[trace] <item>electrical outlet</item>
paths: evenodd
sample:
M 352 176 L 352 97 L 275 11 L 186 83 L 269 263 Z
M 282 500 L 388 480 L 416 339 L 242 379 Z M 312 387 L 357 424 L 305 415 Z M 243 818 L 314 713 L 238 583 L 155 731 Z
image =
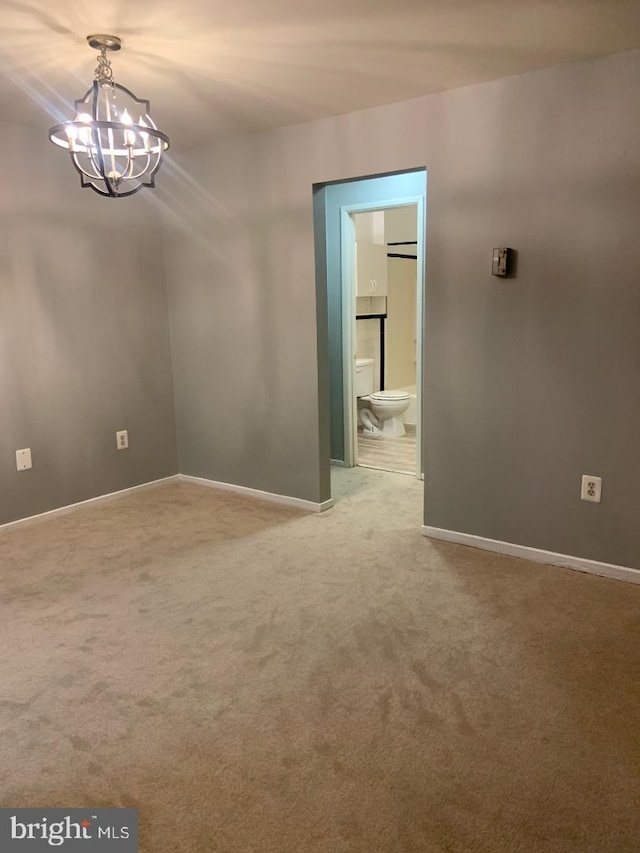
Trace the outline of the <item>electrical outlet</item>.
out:
M 118 450 L 122 450 L 127 449 L 129 445 L 128 440 L 128 430 L 124 430 L 116 432 L 116 441 Z
M 591 475 L 582 475 L 581 492 L 581 499 L 587 501 L 601 503 L 602 482 L 602 478 Z
M 16 466 L 18 471 L 28 470 L 32 468 L 32 461 L 31 452 L 30 448 L 24 448 L 16 451 Z

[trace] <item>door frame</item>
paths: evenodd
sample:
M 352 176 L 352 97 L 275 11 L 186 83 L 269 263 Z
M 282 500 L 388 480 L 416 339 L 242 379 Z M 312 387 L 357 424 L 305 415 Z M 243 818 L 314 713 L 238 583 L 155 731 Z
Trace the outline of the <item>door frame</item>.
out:
M 373 202 L 340 206 L 342 321 L 343 408 L 344 414 L 344 467 L 355 467 L 357 458 L 356 403 L 353 391 L 356 331 L 355 308 L 356 277 L 355 260 L 355 223 L 352 217 L 353 213 L 372 212 L 398 207 L 417 205 L 417 228 L 416 371 L 416 478 L 423 479 L 422 454 L 422 387 L 424 352 L 423 345 L 425 269 L 426 215 L 425 196 L 419 195 L 397 198 L 383 199 Z

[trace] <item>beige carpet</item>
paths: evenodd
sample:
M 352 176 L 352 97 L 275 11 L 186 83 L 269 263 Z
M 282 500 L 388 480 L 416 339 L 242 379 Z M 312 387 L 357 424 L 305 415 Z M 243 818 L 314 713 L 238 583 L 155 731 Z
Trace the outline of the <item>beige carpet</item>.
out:
M 0 801 L 7 806 L 133 806 L 139 808 L 145 853 L 250 853 L 392 853 L 396 851 L 518 853 L 637 853 L 639 848 L 640 708 L 640 587 L 426 540 L 420 534 L 420 485 L 409 477 L 356 468 L 336 471 L 336 508 L 317 517 L 189 484 L 170 484 L 25 527 L 0 531 L 2 602 L 0 609 Z

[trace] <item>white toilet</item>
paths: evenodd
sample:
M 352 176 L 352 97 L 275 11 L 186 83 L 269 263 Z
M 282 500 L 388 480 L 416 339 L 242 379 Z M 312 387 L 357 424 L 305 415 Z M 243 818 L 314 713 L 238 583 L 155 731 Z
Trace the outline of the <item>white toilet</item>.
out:
M 406 434 L 404 423 L 401 416 L 408 408 L 410 401 L 410 396 L 407 392 L 399 391 L 380 391 L 374 392 L 374 359 L 368 358 L 356 359 L 354 382 L 354 387 L 358 405 L 358 416 L 366 432 L 383 436 L 399 437 Z
M 408 408 L 410 400 L 409 392 L 387 390 L 375 392 L 369 396 L 371 407 L 375 416 L 381 423 L 381 431 L 383 436 L 397 437 L 406 435 L 404 421 L 401 417 Z

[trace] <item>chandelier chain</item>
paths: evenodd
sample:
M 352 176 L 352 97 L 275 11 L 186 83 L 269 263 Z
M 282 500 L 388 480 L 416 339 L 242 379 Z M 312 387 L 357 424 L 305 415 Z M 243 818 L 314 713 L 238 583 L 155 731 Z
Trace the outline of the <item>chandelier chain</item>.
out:
M 113 85 L 113 72 L 111 64 L 106 52 L 106 47 L 101 47 L 97 62 L 97 66 L 94 75 L 94 80 L 100 83 Z

